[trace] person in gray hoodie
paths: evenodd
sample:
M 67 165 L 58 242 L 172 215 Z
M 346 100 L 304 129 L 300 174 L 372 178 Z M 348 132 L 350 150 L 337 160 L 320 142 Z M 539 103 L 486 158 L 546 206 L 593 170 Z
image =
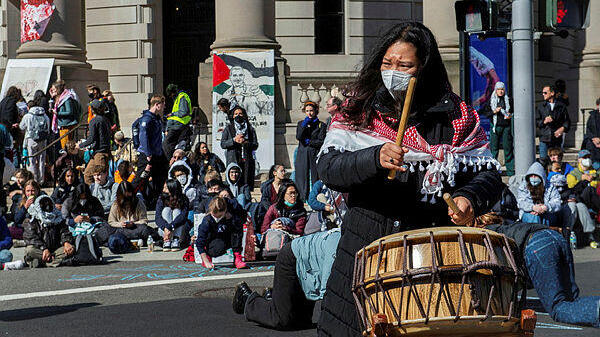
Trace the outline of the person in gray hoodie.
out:
M 560 194 L 557 188 L 552 184 L 546 183 L 546 173 L 542 165 L 538 162 L 534 162 L 527 171 L 525 178 L 519 187 L 517 199 L 521 221 L 528 223 L 538 223 L 556 227 L 563 227 L 559 222 L 559 213 L 562 207 L 562 202 Z
M 50 121 L 46 114 L 44 108 L 37 106 L 33 106 L 26 115 L 24 115 L 18 127 L 25 132 L 23 144 L 26 149 L 29 156 L 35 154 L 44 148 L 46 144 L 50 129 Z M 45 151 L 36 156 L 28 158 L 27 165 L 27 169 L 32 172 L 36 181 L 41 184 L 44 180 L 46 153 Z
M 182 186 L 182 190 L 188 199 L 190 203 L 193 203 L 196 198 L 197 192 L 196 188 L 192 182 L 193 179 L 192 170 L 185 160 L 176 160 L 171 166 L 168 173 L 168 177 L 172 179 L 176 179 L 180 184 Z
M 227 166 L 226 171 L 226 180 L 234 198 L 236 199 L 241 206 L 245 208 L 247 204 L 251 201 L 251 189 L 242 179 L 242 170 L 240 166 L 232 162 Z
M 105 218 L 107 218 L 111 208 L 116 199 L 118 184 L 114 183 L 113 179 L 108 177 L 108 172 L 104 171 L 101 167 L 97 167 L 93 173 L 94 183 L 90 187 L 91 192 L 93 196 L 97 198 L 101 203 L 105 214 Z

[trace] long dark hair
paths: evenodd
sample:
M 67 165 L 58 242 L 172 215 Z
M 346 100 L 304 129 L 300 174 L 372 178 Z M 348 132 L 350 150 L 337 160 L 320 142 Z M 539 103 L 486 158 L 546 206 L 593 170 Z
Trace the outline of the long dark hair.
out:
M 211 153 L 206 142 L 199 142 L 195 147 L 190 159 L 192 163 L 196 163 L 200 164 L 200 162 L 206 159 L 207 161 L 210 157 Z M 203 155 L 200 150 L 200 148 L 202 144 L 206 145 L 207 147 L 207 154 Z
M 91 191 L 88 185 L 83 182 L 76 186 L 71 195 L 72 201 L 73 201 L 72 205 L 74 206 L 78 204 L 80 200 L 80 195 L 85 195 L 86 197 L 85 199 L 89 202 L 91 198 L 93 198 Z
M 69 167 L 65 169 L 64 169 L 59 177 L 58 185 L 63 188 L 67 188 L 69 185 L 67 185 L 66 180 L 66 173 L 71 172 L 73 176 L 73 184 L 70 186 L 77 186 L 79 183 L 79 179 L 78 172 L 73 168 Z
M 125 180 L 119 184 L 117 189 L 116 196 L 117 214 L 119 218 L 129 216 L 135 213 L 138 205 L 138 199 L 135 195 L 135 190 L 132 184 Z M 127 197 L 126 194 L 131 194 L 131 197 Z
M 19 100 L 23 97 L 22 96 L 20 89 L 14 86 L 12 86 L 8 88 L 6 95 L 6 97 L 10 97 L 18 101 Z
M 275 207 L 279 210 L 286 208 L 285 203 L 284 205 L 285 199 L 285 195 L 288 188 L 293 187 L 295 188 L 298 193 L 298 189 L 295 183 L 291 180 L 287 180 L 282 183 L 278 191 L 277 202 L 276 200 Z M 296 199 L 296 202 L 293 208 L 299 207 L 297 206 L 301 204 L 303 208 L 303 202 L 301 198 L 299 192 Z
M 230 111 L 230 113 L 229 118 L 231 123 L 233 123 L 234 117 L 233 117 L 236 110 L 240 110 L 242 113 L 244 119 L 247 124 L 250 124 L 249 121 L 248 117 L 247 112 L 242 106 L 236 105 L 238 106 L 234 106 Z
M 169 179 L 166 184 L 168 189 L 169 193 L 162 196 L 164 205 L 169 207 L 173 209 L 179 209 L 183 210 L 187 205 L 187 197 L 183 194 L 181 184 L 175 179 Z
M 352 125 L 366 127 L 371 123 L 374 113 L 372 106 L 376 93 L 383 85 L 380 68 L 385 54 L 389 47 L 396 42 L 401 41 L 413 44 L 417 50 L 417 58 L 422 62 L 418 75 L 413 104 L 413 111 L 422 111 L 435 104 L 449 91 L 451 91 L 451 87 L 446 70 L 441 58 L 435 38 L 431 31 L 420 22 L 404 22 L 395 25 L 382 35 L 373 47 L 371 53 L 367 58 L 358 76 L 344 91 L 344 95 L 347 99 L 347 103 L 343 105 L 341 111 L 346 120 Z
M 543 179 L 542 178 L 542 183 L 536 186 L 532 186 L 529 181 L 529 176 L 525 179 L 527 179 L 527 188 L 529 191 L 532 198 L 534 204 L 544 204 L 544 201 L 545 187 L 543 183 Z

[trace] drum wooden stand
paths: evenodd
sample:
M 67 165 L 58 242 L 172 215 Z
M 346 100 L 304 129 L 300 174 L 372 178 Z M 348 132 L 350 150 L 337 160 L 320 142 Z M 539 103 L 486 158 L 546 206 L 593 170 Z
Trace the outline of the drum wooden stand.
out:
M 382 238 L 365 247 L 356 254 L 353 282 L 353 293 L 365 336 L 391 337 L 400 336 L 532 336 L 536 321 L 536 314 L 531 310 L 522 310 L 525 298 L 524 274 L 516 265 L 513 253 L 517 248 L 514 241 L 498 233 L 482 229 L 463 227 L 442 227 L 404 232 Z

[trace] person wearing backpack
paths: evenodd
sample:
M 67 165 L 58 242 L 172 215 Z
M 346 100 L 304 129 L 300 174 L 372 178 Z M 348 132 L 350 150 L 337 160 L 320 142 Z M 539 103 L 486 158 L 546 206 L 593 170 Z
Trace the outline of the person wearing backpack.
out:
M 42 107 L 34 106 L 29 111 L 22 119 L 19 125 L 20 129 L 25 132 L 24 139 L 24 145 L 27 149 L 28 155 L 33 155 L 43 150 L 46 145 L 50 130 L 50 121 Z M 33 173 L 35 180 L 39 183 L 43 183 L 44 179 L 46 152 L 45 150 L 34 157 L 29 157 L 27 164 L 27 169 Z
M 110 130 L 110 123 L 104 115 L 107 107 L 104 101 L 95 99 L 91 102 L 90 106 L 95 116 L 91 121 L 89 125 L 89 130 L 87 139 L 77 144 L 78 149 L 89 148 L 93 151 L 93 156 L 84 171 L 84 180 L 86 184 L 91 185 L 94 181 L 93 174 L 97 171 L 108 171 L 108 165 L 111 155 L 111 144 L 112 134 Z

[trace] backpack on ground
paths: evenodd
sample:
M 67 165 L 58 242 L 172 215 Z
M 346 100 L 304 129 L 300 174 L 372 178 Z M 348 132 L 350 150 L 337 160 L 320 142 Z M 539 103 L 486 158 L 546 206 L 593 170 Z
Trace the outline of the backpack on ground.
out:
M 109 237 L 108 242 L 108 247 L 112 254 L 122 254 L 130 252 L 133 248 L 130 241 L 121 233 L 115 233 Z
M 31 115 L 31 128 L 32 129 L 28 130 L 32 140 L 37 142 L 48 139 L 49 135 L 49 129 L 50 127 L 49 122 L 45 115 Z
M 75 253 L 72 259 L 72 266 L 86 265 L 90 265 L 99 264 L 103 263 L 103 254 L 99 244 L 94 236 L 90 234 L 80 235 L 76 236 L 75 245 Z
M 276 257 L 284 246 L 288 242 L 292 241 L 293 237 L 288 232 L 278 229 L 269 229 L 262 235 L 262 243 L 263 249 L 262 254 L 263 258 L 269 258 Z

